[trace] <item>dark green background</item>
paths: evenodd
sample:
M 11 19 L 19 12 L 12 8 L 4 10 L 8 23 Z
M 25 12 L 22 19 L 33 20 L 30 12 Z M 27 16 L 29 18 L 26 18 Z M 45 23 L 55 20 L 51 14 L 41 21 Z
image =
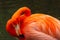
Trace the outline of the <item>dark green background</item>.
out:
M 60 0 L 6 0 L 8 1 L 4 0 L 0 0 L 0 40 L 17 40 L 15 38 L 11 36 L 6 32 L 5 27 L 7 21 L 18 8 L 25 6 L 29 7 L 32 11 L 32 13 L 38 13 L 36 12 L 48 14 L 53 16 L 59 19 L 60 19 Z

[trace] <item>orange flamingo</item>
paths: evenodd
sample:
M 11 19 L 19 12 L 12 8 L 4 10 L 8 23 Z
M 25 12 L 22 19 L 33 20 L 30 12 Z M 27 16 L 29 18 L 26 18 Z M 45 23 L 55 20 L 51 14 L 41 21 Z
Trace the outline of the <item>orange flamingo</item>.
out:
M 59 20 L 49 15 L 40 13 L 32 14 L 31 16 L 31 10 L 27 7 L 23 7 L 19 9 L 18 9 L 7 22 L 6 27 L 7 32 L 11 35 L 18 38 L 20 40 L 60 40 L 60 24 Z

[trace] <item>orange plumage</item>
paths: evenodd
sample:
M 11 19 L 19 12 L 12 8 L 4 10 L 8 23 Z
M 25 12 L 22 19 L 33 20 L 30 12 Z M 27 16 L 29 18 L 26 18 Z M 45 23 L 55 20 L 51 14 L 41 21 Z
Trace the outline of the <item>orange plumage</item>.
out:
M 30 9 L 26 7 L 21 7 L 23 8 L 18 9 L 14 14 L 10 20 L 8 20 L 6 27 L 7 32 L 8 32 L 13 36 L 17 37 L 21 40 L 60 40 L 60 24 L 59 20 L 51 16 L 46 14 L 40 13 L 32 14 L 31 16 L 31 12 Z M 25 36 L 22 38 L 20 38 L 21 35 Z M 17 28 L 16 26 L 17 24 Z M 19 37 L 19 35 L 20 35 L 20 36 Z

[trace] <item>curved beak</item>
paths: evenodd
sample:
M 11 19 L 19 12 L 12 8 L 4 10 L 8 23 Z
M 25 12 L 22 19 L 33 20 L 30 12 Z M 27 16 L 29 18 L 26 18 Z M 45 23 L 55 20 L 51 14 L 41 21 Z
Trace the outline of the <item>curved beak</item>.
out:
M 14 26 L 17 36 L 21 35 L 20 25 L 18 24 L 16 25 L 14 25 Z

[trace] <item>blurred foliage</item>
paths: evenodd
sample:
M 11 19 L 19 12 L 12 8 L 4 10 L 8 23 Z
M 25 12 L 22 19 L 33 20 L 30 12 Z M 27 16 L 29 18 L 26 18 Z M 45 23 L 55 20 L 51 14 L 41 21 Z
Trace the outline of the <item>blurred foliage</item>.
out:
M 38 13 L 36 12 L 48 14 L 53 16 L 59 19 L 60 19 L 60 14 L 59 16 L 60 12 L 60 0 L 6 0 L 8 1 L 4 0 L 0 0 L 0 40 L 17 40 L 15 38 L 9 35 L 6 31 L 6 28 L 5 30 L 7 20 L 9 19 L 18 8 L 25 6 L 29 7 L 32 11 L 32 13 Z

